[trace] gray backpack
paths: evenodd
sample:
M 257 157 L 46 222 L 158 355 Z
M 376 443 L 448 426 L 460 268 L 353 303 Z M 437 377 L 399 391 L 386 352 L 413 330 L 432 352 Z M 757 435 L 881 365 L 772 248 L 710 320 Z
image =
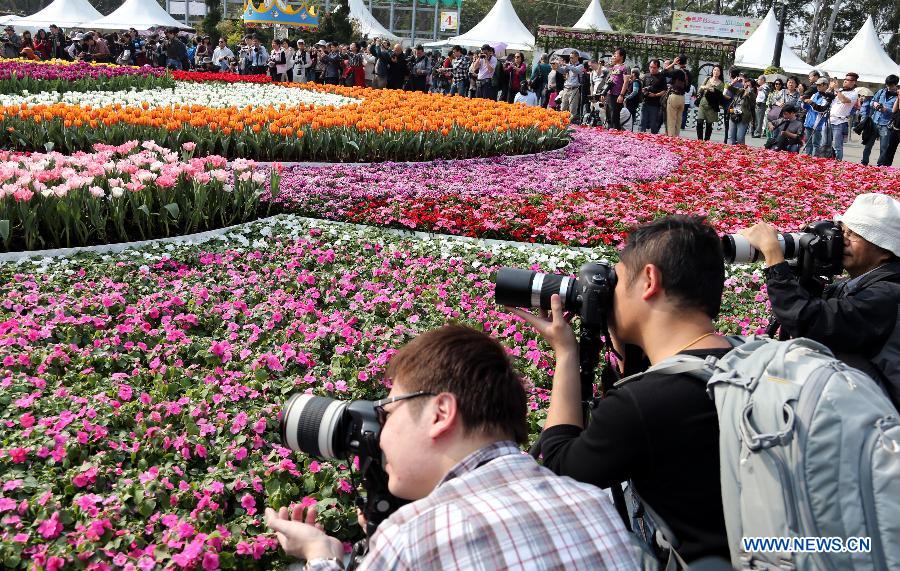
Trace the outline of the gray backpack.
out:
M 744 569 L 848 570 L 900 570 L 900 416 L 880 387 L 869 377 L 837 360 L 825 346 L 807 339 L 776 341 L 766 338 L 731 338 L 734 349 L 719 360 L 679 355 L 663 361 L 647 370 L 672 374 L 687 373 L 706 381 L 710 396 L 715 400 L 719 422 L 722 499 L 733 566 Z M 753 539 L 790 538 L 785 542 L 749 543 Z M 667 538 L 662 547 L 677 546 L 676 538 Z M 823 538 L 811 542 L 802 538 Z

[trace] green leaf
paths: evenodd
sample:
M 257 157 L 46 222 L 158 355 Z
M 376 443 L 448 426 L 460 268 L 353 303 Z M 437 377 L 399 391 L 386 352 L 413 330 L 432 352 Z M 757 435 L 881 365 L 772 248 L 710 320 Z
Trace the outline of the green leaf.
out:
M 180 213 L 180 209 L 177 203 L 171 203 L 163 206 L 164 209 L 169 213 L 173 220 L 178 220 Z
M 0 237 L 5 241 L 9 239 L 10 231 L 10 221 L 7 219 L 2 219 L 0 222 Z
M 150 212 L 149 207 L 145 204 L 143 204 L 136 209 L 143 212 L 148 216 L 150 216 Z

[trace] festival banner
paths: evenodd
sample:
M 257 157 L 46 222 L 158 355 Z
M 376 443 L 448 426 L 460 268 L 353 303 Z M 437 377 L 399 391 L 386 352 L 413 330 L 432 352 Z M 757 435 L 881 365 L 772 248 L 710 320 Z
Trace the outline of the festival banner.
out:
M 761 19 L 713 14 L 675 11 L 672 18 L 672 32 L 680 34 L 710 36 L 727 38 L 746 39 L 754 32 L 761 22 Z

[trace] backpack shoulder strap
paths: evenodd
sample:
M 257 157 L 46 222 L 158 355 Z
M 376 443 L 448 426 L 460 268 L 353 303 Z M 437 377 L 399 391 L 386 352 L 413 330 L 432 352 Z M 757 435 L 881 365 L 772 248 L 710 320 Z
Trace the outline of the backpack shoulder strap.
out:
M 687 374 L 705 382 L 711 377 L 717 358 L 709 356 L 705 358 L 689 355 L 677 354 L 663 360 L 642 372 L 631 375 L 616 382 L 613 387 L 617 388 L 640 379 L 648 373 L 659 373 L 669 375 Z M 734 349 L 755 339 L 755 337 L 724 336 Z

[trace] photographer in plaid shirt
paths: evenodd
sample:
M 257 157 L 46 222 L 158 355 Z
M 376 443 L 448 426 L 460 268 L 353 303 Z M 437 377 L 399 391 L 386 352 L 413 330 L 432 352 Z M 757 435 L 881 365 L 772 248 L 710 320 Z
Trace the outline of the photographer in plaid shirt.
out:
M 459 95 L 465 97 L 468 95 L 469 87 L 469 71 L 472 61 L 463 48 L 457 45 L 453 47 L 451 52 L 453 60 L 452 63 L 452 81 L 450 95 Z
M 503 346 L 485 334 L 460 325 L 450 325 L 419 335 L 391 358 L 386 373 L 392 384 L 389 396 L 375 406 L 383 426 L 380 439 L 392 494 L 412 501 L 383 521 L 370 540 L 370 551 L 361 569 L 628 569 L 638 569 L 635 547 L 609 497 L 601 489 L 550 473 L 516 445 L 527 440 L 527 396 Z M 315 508 L 266 510 L 266 519 L 287 554 L 307 560 L 307 570 L 341 570 L 344 552 L 341 541 L 330 537 L 315 522 Z

